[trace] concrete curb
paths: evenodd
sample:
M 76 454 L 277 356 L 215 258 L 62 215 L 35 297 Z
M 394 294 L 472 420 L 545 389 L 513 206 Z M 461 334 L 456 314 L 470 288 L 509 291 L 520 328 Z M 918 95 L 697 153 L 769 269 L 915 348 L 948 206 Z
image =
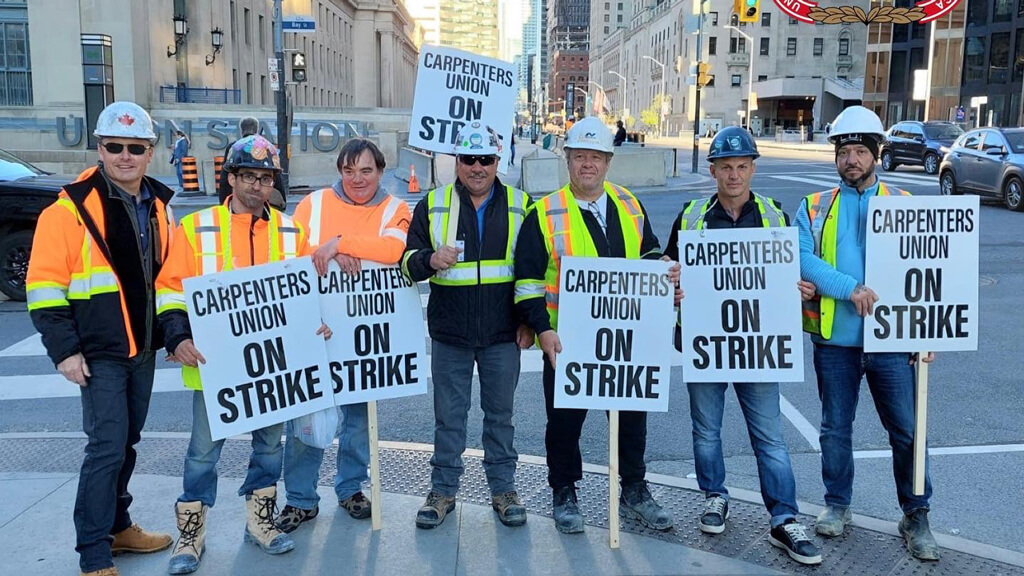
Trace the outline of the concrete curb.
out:
M 1001 548 L 987 544 L 944 534 L 935 534 L 935 539 L 941 547 L 986 559 L 1024 568 L 1024 553 Z M 852 526 L 899 537 L 896 523 L 854 513 Z M 21 433 L 0 433 L 0 440 L 37 439 L 86 439 L 85 434 L 80 432 L 25 432 Z M 654 484 L 700 492 L 696 479 L 683 478 L 648 472 L 647 479 Z M 433 452 L 433 445 L 422 443 L 381 440 L 380 448 L 424 452 Z M 728 487 L 730 497 L 753 504 L 764 505 L 760 493 L 750 490 Z M 143 432 L 142 438 L 165 439 L 188 439 L 191 433 L 179 432 Z M 824 507 L 820 505 L 797 501 L 801 514 L 816 516 Z M 546 466 L 546 457 L 519 454 L 518 458 L 520 462 L 542 466 Z M 584 462 L 583 467 L 585 472 L 608 476 L 608 467 Z M 483 459 L 484 451 L 477 449 L 467 448 L 464 454 Z M 243 441 L 251 440 L 251 436 L 246 434 L 228 438 L 228 440 Z

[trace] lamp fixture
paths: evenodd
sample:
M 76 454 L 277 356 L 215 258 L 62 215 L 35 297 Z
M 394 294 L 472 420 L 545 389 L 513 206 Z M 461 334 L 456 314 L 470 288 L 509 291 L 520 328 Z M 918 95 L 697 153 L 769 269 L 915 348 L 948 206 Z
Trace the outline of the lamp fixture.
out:
M 188 32 L 188 26 L 186 17 L 182 14 L 177 14 L 173 17 L 175 42 L 173 51 L 171 47 L 167 47 L 167 57 L 169 58 L 178 54 L 180 50 L 180 47 L 184 42 Z
M 211 65 L 215 62 L 217 54 L 221 51 L 223 44 L 223 31 L 219 26 L 211 31 L 211 46 L 213 47 L 213 51 L 212 55 L 206 55 L 206 65 Z

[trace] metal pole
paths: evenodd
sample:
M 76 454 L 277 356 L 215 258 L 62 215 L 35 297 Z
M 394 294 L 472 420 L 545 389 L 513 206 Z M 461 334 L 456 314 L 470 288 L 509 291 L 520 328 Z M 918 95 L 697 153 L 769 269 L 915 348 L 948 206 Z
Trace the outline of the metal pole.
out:
M 274 20 L 274 48 L 279 74 L 279 87 L 275 95 L 275 100 L 277 115 L 277 141 L 279 150 L 282 173 L 281 180 L 284 190 L 282 190 L 286 197 L 290 189 L 289 180 L 289 140 L 291 128 L 287 112 L 287 98 L 284 61 L 282 0 L 274 0 L 273 12 Z
M 932 76 L 934 58 L 935 46 L 936 22 L 932 21 L 929 26 L 929 44 L 928 63 L 926 77 L 924 112 L 924 121 L 929 121 L 931 92 Z
M 691 173 L 697 174 L 698 170 L 699 140 L 700 126 L 700 114 L 701 86 L 699 80 L 699 65 L 702 59 L 702 36 L 704 20 L 704 14 L 703 5 L 706 0 L 700 0 L 700 6 L 698 10 L 698 14 L 699 18 L 696 51 L 698 66 L 698 79 L 696 83 L 695 100 L 694 135 L 693 134 Z

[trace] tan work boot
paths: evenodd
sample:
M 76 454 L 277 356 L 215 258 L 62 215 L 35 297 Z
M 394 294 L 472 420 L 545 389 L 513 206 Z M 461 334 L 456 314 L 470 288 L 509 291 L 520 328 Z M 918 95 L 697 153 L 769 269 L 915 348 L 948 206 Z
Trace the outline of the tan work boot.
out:
M 256 490 L 246 497 L 247 516 L 244 537 L 245 541 L 254 543 L 267 553 L 274 555 L 285 553 L 294 549 L 294 543 L 290 536 L 279 530 L 275 523 L 276 511 L 276 486 Z
M 114 567 L 110 567 L 94 571 L 86 572 L 80 572 L 81 576 L 119 576 L 118 570 Z
M 173 575 L 186 574 L 192 573 L 198 569 L 202 555 L 205 550 L 205 519 L 209 508 L 198 501 L 193 502 L 178 502 L 175 506 L 176 519 L 179 535 L 171 556 L 168 567 L 168 573 Z
M 169 534 L 145 532 L 138 524 L 134 524 L 128 528 L 114 535 L 111 547 L 111 554 L 116 555 L 123 553 L 150 553 L 160 551 L 170 546 L 174 540 Z

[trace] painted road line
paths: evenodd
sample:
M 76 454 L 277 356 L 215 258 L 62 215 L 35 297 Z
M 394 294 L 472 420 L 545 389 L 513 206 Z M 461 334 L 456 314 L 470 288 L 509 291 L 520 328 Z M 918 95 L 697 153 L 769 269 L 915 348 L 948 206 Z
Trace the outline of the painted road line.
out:
M 0 357 L 33 356 L 39 356 L 46 355 L 45 347 L 42 344 L 40 334 L 36 333 L 0 351 Z
M 787 400 L 784 396 L 780 394 L 780 409 L 783 414 L 795 427 L 814 450 L 816 452 L 821 452 L 818 429 L 800 413 L 798 409 Z
M 835 188 L 836 184 L 836 180 L 815 179 L 798 176 L 782 175 L 771 175 L 768 177 L 789 181 L 815 185 L 816 186 L 822 187 L 822 189 L 828 189 Z

